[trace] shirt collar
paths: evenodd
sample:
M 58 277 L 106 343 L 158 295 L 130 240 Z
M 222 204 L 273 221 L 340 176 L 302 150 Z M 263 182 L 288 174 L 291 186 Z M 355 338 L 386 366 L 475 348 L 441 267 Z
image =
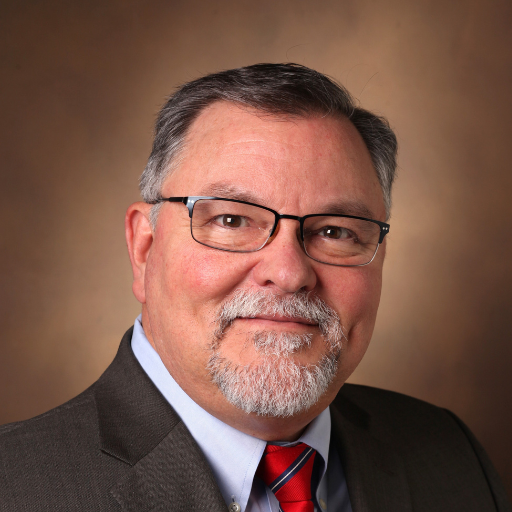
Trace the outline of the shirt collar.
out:
M 251 491 L 253 481 L 257 468 L 266 445 L 265 441 L 255 438 L 235 429 L 208 413 L 189 397 L 172 377 L 145 335 L 139 315 L 135 322 L 131 345 L 137 359 L 149 377 L 180 417 L 202 450 L 213 472 L 222 494 L 227 504 L 231 503 L 233 497 L 245 511 Z M 331 424 L 329 408 L 327 408 L 310 423 L 299 440 L 315 449 L 324 459 L 324 475 L 328 459 Z

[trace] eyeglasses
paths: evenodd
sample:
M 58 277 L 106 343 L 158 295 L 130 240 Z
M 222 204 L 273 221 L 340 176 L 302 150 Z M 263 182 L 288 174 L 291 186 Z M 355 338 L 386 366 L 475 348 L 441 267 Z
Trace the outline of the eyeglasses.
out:
M 374 259 L 379 247 L 390 228 L 389 224 L 375 220 L 351 215 L 327 214 L 314 214 L 301 217 L 281 214 L 269 208 L 252 203 L 231 199 L 212 197 L 189 196 L 160 198 L 150 203 L 171 202 L 181 202 L 188 207 L 192 237 L 195 241 L 208 247 L 224 251 L 246 253 L 260 250 L 273 241 L 279 230 L 279 219 L 297 220 L 300 224 L 300 241 L 307 256 L 318 262 L 330 265 L 350 267 L 367 265 Z

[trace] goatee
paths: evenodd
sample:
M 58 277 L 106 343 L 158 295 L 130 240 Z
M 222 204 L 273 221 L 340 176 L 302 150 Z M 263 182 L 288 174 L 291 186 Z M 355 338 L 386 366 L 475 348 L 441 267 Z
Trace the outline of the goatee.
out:
M 270 417 L 289 417 L 310 409 L 327 390 L 336 375 L 345 337 L 339 317 L 322 299 L 307 292 L 300 292 L 287 296 L 283 296 L 261 292 L 249 292 L 239 289 L 221 308 L 216 317 L 216 326 L 210 347 L 211 353 L 207 366 L 213 381 L 219 388 L 228 401 L 245 412 Z M 302 319 L 313 324 L 317 324 L 325 343 L 325 350 L 318 362 L 311 364 L 300 364 L 293 360 L 293 355 L 302 350 L 307 350 L 311 345 L 313 335 L 270 331 L 259 331 L 252 333 L 252 342 L 260 357 L 251 364 L 241 365 L 221 356 L 221 342 L 232 323 L 238 318 L 253 318 L 259 315 L 277 316 Z

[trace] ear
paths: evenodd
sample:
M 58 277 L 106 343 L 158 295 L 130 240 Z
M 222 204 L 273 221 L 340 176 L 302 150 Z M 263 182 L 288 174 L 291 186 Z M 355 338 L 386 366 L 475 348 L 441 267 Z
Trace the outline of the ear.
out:
M 125 220 L 125 232 L 127 245 L 133 272 L 133 280 L 132 289 L 135 296 L 141 304 L 145 304 L 145 276 L 146 264 L 153 241 L 153 231 L 150 224 L 149 217 L 151 205 L 143 202 L 136 202 L 129 207 L 126 213 Z

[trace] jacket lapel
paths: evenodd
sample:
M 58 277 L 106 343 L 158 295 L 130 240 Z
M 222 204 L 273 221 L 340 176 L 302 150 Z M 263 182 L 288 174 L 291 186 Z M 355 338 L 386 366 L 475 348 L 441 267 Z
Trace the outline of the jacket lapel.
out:
M 407 512 L 412 510 L 411 498 L 404 465 L 401 456 L 390 447 L 381 441 L 373 437 L 370 432 L 370 418 L 367 412 L 360 408 L 340 393 L 331 406 L 332 430 L 332 438 L 338 450 L 344 470 L 353 512 Z
M 138 463 L 110 490 L 125 512 L 174 511 L 212 511 L 225 512 L 227 507 L 219 491 L 214 478 L 202 453 L 182 422 L 181 421 L 163 441 Z
M 100 449 L 127 464 L 127 472 L 110 490 L 125 512 L 174 511 L 225 511 L 227 507 L 217 486 L 210 468 L 200 449 L 178 416 L 139 365 L 130 347 L 132 332 L 131 328 L 124 336 L 115 359 L 96 384 L 94 391 L 98 415 Z

